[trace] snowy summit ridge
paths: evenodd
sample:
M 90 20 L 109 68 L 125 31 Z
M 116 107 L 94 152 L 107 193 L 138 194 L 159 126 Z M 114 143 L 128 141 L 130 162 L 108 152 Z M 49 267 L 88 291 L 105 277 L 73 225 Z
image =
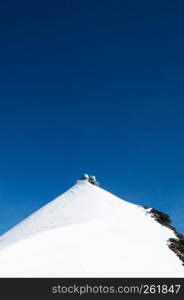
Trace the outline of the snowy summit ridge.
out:
M 113 277 L 183 277 L 184 270 L 180 260 L 169 248 L 167 244 L 169 239 L 176 237 L 173 231 L 163 226 L 157 222 L 148 214 L 144 208 L 128 202 L 121 199 L 101 188 L 84 177 L 83 179 L 78 181 L 75 185 L 63 194 L 44 206 L 0 237 L 0 277 Z

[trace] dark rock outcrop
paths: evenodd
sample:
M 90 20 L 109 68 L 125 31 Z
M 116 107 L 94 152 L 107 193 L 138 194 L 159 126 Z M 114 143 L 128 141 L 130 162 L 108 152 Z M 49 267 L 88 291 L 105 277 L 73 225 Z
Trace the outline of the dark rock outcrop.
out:
M 146 211 L 146 213 L 151 215 L 154 219 L 162 225 L 168 228 L 173 231 L 176 237 L 177 238 L 170 238 L 168 241 L 168 245 L 169 249 L 173 251 L 178 257 L 182 262 L 183 267 L 184 265 L 184 236 L 180 233 L 178 233 L 175 227 L 171 225 L 172 221 L 169 215 L 159 210 L 152 208 L 150 208 L 146 206 L 142 206 Z M 149 212 L 148 210 L 149 208 Z

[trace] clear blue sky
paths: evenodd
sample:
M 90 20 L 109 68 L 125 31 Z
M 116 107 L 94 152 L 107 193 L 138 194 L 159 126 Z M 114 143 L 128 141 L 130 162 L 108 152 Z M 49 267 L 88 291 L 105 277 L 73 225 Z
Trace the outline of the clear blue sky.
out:
M 184 54 L 184 1 L 136 1 L 95 1 L 74 1 L 69 0 L 57 1 L 14 1 L 2 0 L 0 4 L 0 233 L 2 233 L 51 200 L 68 189 L 85 172 L 96 175 L 104 188 L 129 201 L 157 208 L 170 214 L 178 231 L 184 234 Z

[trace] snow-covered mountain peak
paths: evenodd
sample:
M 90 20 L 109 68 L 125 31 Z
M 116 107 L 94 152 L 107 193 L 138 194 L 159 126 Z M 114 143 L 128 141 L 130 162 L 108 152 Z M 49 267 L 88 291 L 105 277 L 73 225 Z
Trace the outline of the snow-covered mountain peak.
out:
M 0 248 L 14 241 L 24 238 L 28 238 L 28 236 L 32 234 L 36 234 L 43 231 L 66 225 L 77 224 L 111 216 L 117 212 L 117 206 L 122 207 L 123 204 L 132 207 L 133 205 L 120 199 L 112 194 L 97 186 L 92 184 L 85 180 L 78 180 L 76 184 L 63 194 L 47 204 L 41 208 L 17 225 L 10 230 L 0 238 L 0 241 L 4 240 L 4 243 L 0 243 Z
M 184 270 L 180 260 L 169 248 L 167 244 L 170 238 L 176 238 L 173 231 L 155 221 L 151 216 L 144 208 L 121 199 L 101 188 L 85 180 L 79 180 L 75 185 L 63 194 L 47 204 L 0 237 L 0 276 L 33 277 L 77 277 L 94 276 L 111 277 L 115 276 L 122 277 L 178 277 L 183 276 Z

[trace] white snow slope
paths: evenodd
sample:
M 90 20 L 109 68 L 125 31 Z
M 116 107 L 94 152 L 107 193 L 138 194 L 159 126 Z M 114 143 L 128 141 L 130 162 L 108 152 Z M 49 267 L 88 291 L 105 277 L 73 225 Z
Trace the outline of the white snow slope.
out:
M 9 231 L 0 237 L 0 277 L 184 277 L 184 269 L 180 260 L 167 246 L 167 240 L 172 237 L 175 237 L 173 231 L 161 225 L 148 215 L 143 208 L 125 201 L 104 190 L 85 181 L 78 181 L 73 187 L 63 194 L 43 207 Z

